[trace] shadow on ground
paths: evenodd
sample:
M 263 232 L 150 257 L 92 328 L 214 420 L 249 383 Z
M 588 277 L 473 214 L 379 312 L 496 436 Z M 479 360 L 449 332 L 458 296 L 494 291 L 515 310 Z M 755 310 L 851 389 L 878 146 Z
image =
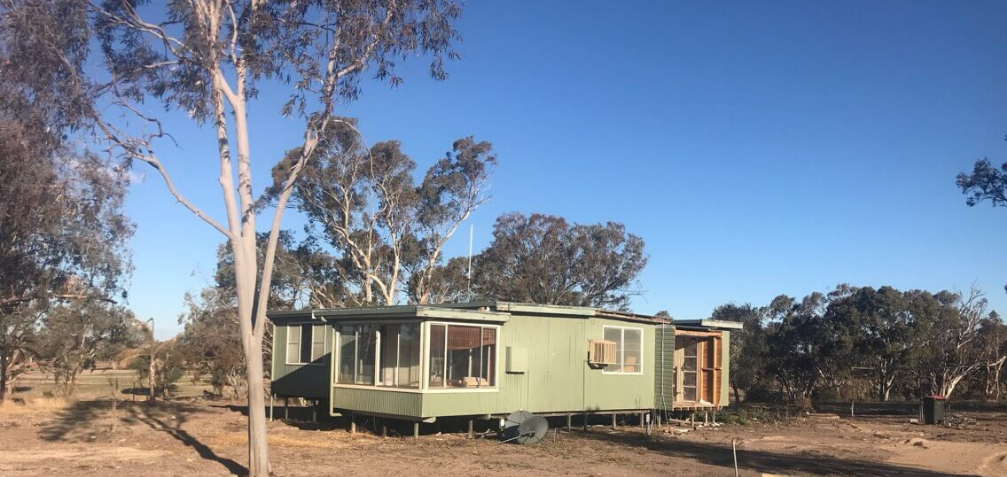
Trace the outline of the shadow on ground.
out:
M 125 402 L 119 404 L 115 410 L 118 425 L 142 424 L 155 431 L 163 433 L 196 451 L 202 459 L 217 462 L 234 475 L 247 475 L 247 468 L 233 460 L 219 455 L 212 449 L 182 428 L 193 416 L 207 412 L 196 405 L 178 402 L 162 402 L 152 405 L 142 402 Z M 86 442 L 94 440 L 96 435 L 111 432 L 112 421 L 111 401 L 78 401 L 69 407 L 58 412 L 52 421 L 41 428 L 40 437 L 44 440 L 54 442 Z
M 888 477 L 947 477 L 946 473 L 930 471 L 918 468 L 868 461 L 843 459 L 832 456 L 819 454 L 789 454 L 743 449 L 737 449 L 737 456 L 740 470 L 788 475 L 830 476 L 837 475 Z M 733 469 L 734 464 L 731 447 L 722 444 L 651 438 L 639 433 L 619 433 L 613 434 L 589 431 L 577 434 L 583 438 L 644 448 L 672 457 L 689 458 L 705 464 Z

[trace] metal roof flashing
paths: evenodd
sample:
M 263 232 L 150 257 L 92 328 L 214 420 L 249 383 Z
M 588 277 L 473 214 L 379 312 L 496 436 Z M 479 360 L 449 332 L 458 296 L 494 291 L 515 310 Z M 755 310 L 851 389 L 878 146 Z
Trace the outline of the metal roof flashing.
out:
M 286 319 L 309 318 L 313 320 L 330 321 L 369 319 L 420 318 L 466 321 L 507 322 L 509 317 L 516 314 L 579 318 L 583 319 L 599 318 L 659 325 L 673 323 L 673 320 L 621 311 L 616 311 L 585 307 L 494 301 L 475 301 L 477 302 L 428 305 L 407 305 L 368 307 L 313 309 L 271 312 L 266 315 L 271 319 Z
M 676 327 L 680 327 L 686 329 L 690 328 L 711 329 L 730 331 L 743 330 L 743 324 L 739 322 L 721 320 L 703 319 L 694 319 L 692 320 L 677 320 L 673 323 Z

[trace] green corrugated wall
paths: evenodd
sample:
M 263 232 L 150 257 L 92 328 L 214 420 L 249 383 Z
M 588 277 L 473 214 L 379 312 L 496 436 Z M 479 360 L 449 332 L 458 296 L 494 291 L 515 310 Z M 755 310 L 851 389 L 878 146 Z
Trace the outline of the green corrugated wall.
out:
M 654 402 L 654 353 L 650 346 L 654 341 L 654 327 L 650 325 L 595 318 L 546 317 L 515 315 L 501 328 L 501 359 L 505 356 L 507 346 L 523 347 L 528 351 L 528 370 L 522 374 L 510 374 L 501 369 L 499 391 L 493 392 L 424 393 L 422 417 L 458 415 L 502 414 L 518 410 L 527 410 L 540 413 L 550 413 L 653 408 Z M 587 363 L 587 340 L 604 338 L 603 329 L 605 325 L 643 329 L 643 373 L 630 375 L 606 374 L 597 369 L 591 369 Z
M 670 408 L 674 398 L 673 394 L 675 375 L 674 353 L 675 349 L 675 335 L 674 328 L 669 325 L 657 326 L 655 333 L 655 378 L 654 382 L 655 390 L 655 408 Z
M 518 410 L 546 413 L 580 412 L 649 409 L 656 407 L 660 389 L 659 371 L 663 369 L 669 390 L 673 377 L 674 333 L 670 327 L 666 328 L 663 338 L 665 361 L 658 363 L 663 341 L 658 328 L 650 324 L 600 318 L 530 316 L 514 314 L 500 329 L 499 371 L 498 389 L 494 391 L 424 392 L 401 392 L 385 390 L 337 387 L 334 392 L 332 408 L 422 418 L 428 417 L 503 414 Z M 327 325 L 327 351 L 320 366 L 286 365 L 286 324 L 306 322 L 305 318 L 286 318 L 275 320 L 272 375 L 272 391 L 275 395 L 329 400 L 331 381 L 331 350 L 335 335 L 334 327 Z M 588 340 L 603 339 L 605 325 L 642 329 L 643 367 L 641 374 L 614 374 L 591 368 L 587 362 Z M 528 367 L 524 373 L 507 373 L 505 369 L 506 348 L 510 346 L 527 349 Z M 727 352 L 725 347 L 725 370 Z
M 309 320 L 301 319 L 291 320 L 274 320 L 272 364 L 271 371 L 271 393 L 277 396 L 300 397 L 312 399 L 329 400 L 329 395 L 331 344 L 334 338 L 334 328 L 325 325 L 326 335 L 326 353 L 321 360 L 310 365 L 287 365 L 286 360 L 288 324 L 292 322 L 299 323 L 304 323 Z

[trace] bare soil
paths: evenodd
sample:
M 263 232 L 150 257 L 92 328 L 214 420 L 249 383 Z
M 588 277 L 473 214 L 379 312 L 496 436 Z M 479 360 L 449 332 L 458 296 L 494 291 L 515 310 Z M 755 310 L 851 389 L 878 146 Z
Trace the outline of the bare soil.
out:
M 833 415 L 810 416 L 778 424 L 725 425 L 711 428 L 666 427 L 647 437 L 639 427 L 592 427 L 587 430 L 550 432 L 546 440 L 532 447 L 501 443 L 494 439 L 468 439 L 464 433 L 436 433 L 436 426 L 428 425 L 419 440 L 399 436 L 394 428 L 387 439 L 368 432 L 348 433 L 338 419 L 313 425 L 308 411 L 300 409 L 287 421 L 270 422 L 269 438 L 273 470 L 278 476 L 373 476 L 396 475 L 465 476 L 733 476 L 732 439 L 736 444 L 741 475 L 880 476 L 1007 476 L 1007 412 L 986 410 L 963 414 L 955 427 L 909 425 L 907 417 L 873 416 L 850 419 Z M 213 402 L 121 403 L 116 411 L 114 432 L 110 401 L 62 402 L 39 400 L 0 406 L 0 477 L 64 475 L 225 476 L 245 473 L 245 417 L 240 406 Z

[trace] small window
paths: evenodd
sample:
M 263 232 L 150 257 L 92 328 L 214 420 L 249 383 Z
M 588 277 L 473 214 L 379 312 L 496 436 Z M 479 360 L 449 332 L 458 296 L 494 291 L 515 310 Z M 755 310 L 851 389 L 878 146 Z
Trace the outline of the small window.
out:
M 636 328 L 610 327 L 606 326 L 604 329 L 604 340 L 616 342 L 616 362 L 605 367 L 605 372 L 610 373 L 637 374 L 642 373 L 643 355 L 643 342 L 642 329 Z
M 325 325 L 298 324 L 287 326 L 287 341 L 286 364 L 308 364 L 315 363 L 323 359 L 326 353 L 325 338 Z

